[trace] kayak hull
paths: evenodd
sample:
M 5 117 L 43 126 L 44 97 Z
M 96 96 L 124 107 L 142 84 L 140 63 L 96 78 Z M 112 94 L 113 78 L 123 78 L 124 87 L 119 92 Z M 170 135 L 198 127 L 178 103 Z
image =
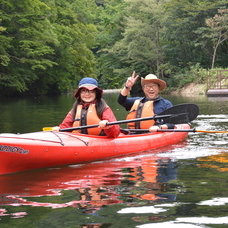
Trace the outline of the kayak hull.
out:
M 72 133 L 47 131 L 45 132 L 38 132 L 22 134 L 0 134 L 0 175 L 10 173 L 26 170 L 70 164 L 81 163 L 92 161 L 105 159 L 122 155 L 153 149 L 167 145 L 171 145 L 184 140 L 187 136 L 189 132 L 163 132 L 127 135 L 121 135 L 116 138 L 108 138 L 104 136 L 95 136 Z M 191 127 L 187 124 L 177 125 L 177 129 L 188 129 Z

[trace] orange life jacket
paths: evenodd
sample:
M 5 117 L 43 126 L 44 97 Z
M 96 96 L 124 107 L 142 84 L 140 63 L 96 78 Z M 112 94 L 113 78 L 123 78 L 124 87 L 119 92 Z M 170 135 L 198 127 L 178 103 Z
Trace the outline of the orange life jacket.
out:
M 87 125 L 91 125 L 98 124 L 101 120 L 98 116 L 96 109 L 95 104 L 90 104 L 88 108 L 89 109 L 82 109 L 82 105 L 78 105 L 77 108 L 77 110 L 75 116 L 75 120 L 73 124 L 73 127 L 77 127 Z M 96 127 L 94 128 L 88 128 L 72 131 L 75 133 L 80 133 L 92 135 L 101 135 L 102 131 L 103 130 L 97 127 Z
M 126 119 L 128 120 L 131 119 L 148 117 L 153 116 L 155 115 L 153 110 L 154 104 L 153 106 L 154 101 L 148 101 L 144 103 L 141 102 L 141 99 L 137 99 L 134 103 Z M 133 129 L 147 129 L 154 125 L 155 121 L 153 120 L 146 120 L 148 121 L 143 121 L 128 123 L 128 128 Z

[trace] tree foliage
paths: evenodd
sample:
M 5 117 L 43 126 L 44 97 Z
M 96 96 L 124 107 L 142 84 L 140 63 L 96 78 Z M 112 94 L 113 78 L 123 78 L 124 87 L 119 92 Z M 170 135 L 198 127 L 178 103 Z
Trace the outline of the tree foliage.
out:
M 8 0 L 1 4 L 1 24 L 4 29 L 1 34 L 1 39 L 8 43 L 2 47 L 0 68 L 1 72 L 0 83 L 0 88 L 1 94 L 10 95 L 20 92 L 27 92 L 29 94 L 41 94 L 52 93 L 70 90 L 74 87 L 79 79 L 93 72 L 94 56 L 91 50 L 93 46 L 93 34 L 96 30 L 95 26 L 91 22 L 87 10 L 88 2 L 86 6 L 84 1 L 73 2 L 60 0 L 56 1 L 24 0 L 18 1 Z
M 191 69 L 207 68 L 214 67 L 227 67 L 228 44 L 227 29 L 227 1 L 220 0 L 81 0 L 1 0 L 0 5 L 0 96 L 55 94 L 71 91 L 76 87 L 80 79 L 86 76 L 97 78 L 101 87 L 106 88 L 120 88 L 133 69 L 142 76 L 150 73 L 154 73 L 163 78 L 171 85 L 178 86 L 180 79 L 179 75 L 187 75 Z
M 228 39 L 228 9 L 218 9 L 218 14 L 217 14 L 212 18 L 206 19 L 206 25 L 211 29 L 209 37 L 212 40 L 213 44 L 213 49 L 214 49 L 213 53 L 211 69 L 215 68 L 214 67 L 215 59 L 218 47 L 221 44 Z

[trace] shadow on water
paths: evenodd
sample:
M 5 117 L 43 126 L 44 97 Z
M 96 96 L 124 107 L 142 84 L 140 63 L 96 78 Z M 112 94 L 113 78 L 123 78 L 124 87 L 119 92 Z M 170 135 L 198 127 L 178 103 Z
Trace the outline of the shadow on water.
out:
M 0 227 L 42 227 L 113 228 L 175 227 L 228 227 L 228 195 L 227 191 L 228 185 L 227 177 L 228 165 L 227 134 L 201 133 L 189 133 L 188 139 L 175 145 L 162 147 L 152 151 L 148 151 L 97 162 L 33 170 L 0 176 Z M 51 126 L 58 125 L 72 106 L 74 99 L 70 96 L 35 98 L 18 100 L 14 99 L 1 100 L 0 127 L 1 132 L 21 133 L 40 130 L 45 126 Z M 196 103 L 200 108 L 200 115 L 192 123 L 192 127 L 201 130 L 227 130 L 228 116 L 227 98 L 210 98 L 203 96 L 168 96 L 174 105 L 182 103 Z M 119 120 L 125 119 L 126 111 L 116 103 L 117 93 L 104 94 L 106 100 L 113 110 Z

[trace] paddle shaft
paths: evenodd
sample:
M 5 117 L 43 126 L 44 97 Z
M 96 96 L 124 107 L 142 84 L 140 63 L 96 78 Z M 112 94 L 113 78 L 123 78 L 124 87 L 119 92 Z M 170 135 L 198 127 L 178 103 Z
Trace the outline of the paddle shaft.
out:
M 117 121 L 107 123 L 107 125 L 111 125 L 122 124 L 134 122 L 150 120 L 155 119 L 153 120 L 159 119 L 163 119 L 168 118 L 172 116 L 174 116 L 170 114 L 168 115 L 157 115 L 150 117 L 140 118 L 127 120 Z M 98 127 L 100 125 L 96 124 L 94 125 L 88 125 L 76 127 L 61 129 L 58 131 L 69 131 L 85 129 Z M 184 115 L 187 113 L 182 113 L 178 114 L 175 114 L 175 116 L 178 115 Z
M 194 132 L 207 133 L 228 133 L 228 131 L 210 131 L 202 130 L 198 130 L 194 128 L 192 129 L 158 129 L 157 132 L 191 132 L 196 133 Z M 139 132 L 143 132 L 145 133 L 150 131 L 147 129 L 123 129 L 124 131 L 135 132 L 135 133 Z
M 109 122 L 107 125 L 123 124 L 132 122 L 136 122 L 150 120 L 154 119 L 155 120 L 159 120 L 165 123 L 178 124 L 188 123 L 195 119 L 199 113 L 199 108 L 197 105 L 189 103 L 185 103 L 187 104 L 183 104 L 177 105 L 167 109 L 158 115 L 157 115 L 150 117 L 140 118 L 128 120 L 117 121 L 113 122 Z M 79 130 L 87 128 L 92 128 L 97 127 L 100 125 L 96 124 L 94 125 L 90 125 L 61 129 L 58 131 L 66 131 L 70 132 L 75 130 Z M 43 130 L 52 130 L 47 128 L 43 128 Z

